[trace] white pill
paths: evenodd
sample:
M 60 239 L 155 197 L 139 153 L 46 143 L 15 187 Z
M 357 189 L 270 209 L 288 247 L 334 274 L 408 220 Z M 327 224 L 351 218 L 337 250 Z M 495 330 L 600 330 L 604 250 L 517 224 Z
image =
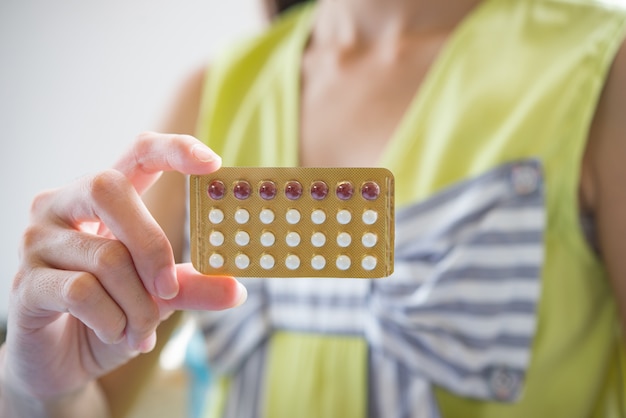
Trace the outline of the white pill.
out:
M 268 231 L 262 233 L 260 240 L 261 244 L 266 247 L 269 247 L 275 244 L 275 237 L 273 233 Z
M 297 224 L 299 221 L 300 223 L 301 215 L 299 211 L 295 209 L 289 209 L 286 213 L 286 219 L 289 224 Z
M 311 215 L 311 219 L 314 224 L 319 224 L 317 225 L 324 223 L 326 219 L 326 214 L 323 210 L 319 209 L 313 211 Z
M 209 242 L 214 246 L 221 246 L 224 242 L 224 236 L 221 232 L 217 231 L 212 231 L 210 234 L 209 238 Z
M 238 268 L 240 269 L 244 269 L 248 267 L 250 263 L 250 261 L 249 257 L 245 254 L 238 254 L 235 259 L 235 263 Z
M 213 253 L 209 258 L 209 265 L 214 268 L 219 268 L 223 266 L 224 264 L 224 259 L 222 255 L 218 253 Z
M 338 223 L 343 225 L 348 224 L 351 220 L 351 212 L 345 209 L 343 210 L 338 211 L 336 218 L 338 222 Z
M 315 255 L 311 260 L 311 264 L 312 268 L 316 270 L 320 270 L 324 268 L 326 264 L 326 261 L 324 257 L 320 255 Z
M 345 232 L 341 232 L 337 237 L 337 243 L 339 246 L 344 248 L 349 246 L 351 242 L 351 235 Z
M 345 255 L 341 255 L 337 257 L 336 264 L 337 268 L 341 270 L 346 270 L 350 267 L 351 263 L 351 261 L 349 257 Z
M 250 237 L 248 233 L 244 231 L 238 231 L 235 236 L 235 242 L 240 246 L 244 246 L 248 245 L 250 241 Z
M 216 208 L 212 208 L 209 213 L 208 217 L 210 222 L 213 224 L 217 224 L 221 223 L 224 219 L 224 214 L 222 210 Z
M 274 221 L 275 217 L 275 216 L 274 212 L 270 209 L 264 209 L 260 212 L 259 217 L 260 221 L 265 224 L 270 224 Z
M 362 260 L 362 266 L 364 270 L 368 270 L 369 271 L 373 270 L 376 266 L 377 265 L 377 261 L 376 257 L 369 255 L 365 256 Z
M 374 224 L 377 220 L 378 216 L 377 212 L 373 210 L 366 210 L 363 214 L 362 219 L 365 224 L 370 225 Z
M 362 237 L 362 242 L 363 246 L 367 248 L 371 248 L 375 246 L 377 242 L 377 236 L 375 233 L 367 232 L 369 233 L 365 233 Z
M 313 246 L 318 247 L 318 248 L 323 246 L 326 242 L 326 237 L 323 233 L 319 232 L 315 232 L 311 237 L 311 242 Z
M 274 257 L 268 254 L 263 254 L 260 259 L 260 264 L 262 268 L 267 270 L 273 268 L 275 263 Z
M 300 235 L 296 232 L 289 232 L 286 236 L 285 240 L 288 246 L 293 247 L 297 246 L 299 245 L 301 240 Z
M 293 270 L 297 269 L 300 265 L 300 258 L 296 255 L 290 254 L 292 255 L 287 256 L 285 260 L 285 264 L 288 269 Z
M 244 224 L 248 222 L 250 217 L 249 213 L 246 209 L 240 208 L 236 210 L 234 217 L 236 222 L 240 224 Z

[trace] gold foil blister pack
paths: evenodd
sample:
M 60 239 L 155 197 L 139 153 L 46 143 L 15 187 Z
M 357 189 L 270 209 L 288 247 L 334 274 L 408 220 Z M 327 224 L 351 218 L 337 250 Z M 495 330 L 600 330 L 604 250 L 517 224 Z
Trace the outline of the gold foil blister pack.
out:
M 394 179 L 390 171 L 382 168 L 279 168 L 223 167 L 213 174 L 190 177 L 190 198 L 191 252 L 192 262 L 197 270 L 207 275 L 229 275 L 237 277 L 309 277 L 374 278 L 385 277 L 393 273 L 394 225 Z

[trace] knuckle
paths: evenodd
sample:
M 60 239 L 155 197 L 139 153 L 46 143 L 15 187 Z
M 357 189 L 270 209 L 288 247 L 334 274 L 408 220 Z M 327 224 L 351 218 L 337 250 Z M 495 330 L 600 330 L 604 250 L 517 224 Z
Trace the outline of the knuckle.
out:
M 54 190 L 47 190 L 40 192 L 34 196 L 31 202 L 30 209 L 30 214 L 35 216 L 46 211 L 49 206 L 49 202 L 54 194 Z
M 22 297 L 24 292 L 24 288 L 29 279 L 30 274 L 30 270 L 24 268 L 20 268 L 15 275 L 11 284 L 10 293 L 15 296 L 15 299 L 23 299 Z
M 107 337 L 109 343 L 113 343 L 117 342 L 124 333 L 127 325 L 127 319 L 124 313 L 121 310 L 118 314 L 109 318 L 109 324 L 105 330 Z
M 132 264 L 132 259 L 129 251 L 121 242 L 114 240 L 107 240 L 96 247 L 93 251 L 93 265 L 97 266 L 97 271 L 116 271 L 129 265 Z
M 105 203 L 113 196 L 115 196 L 121 193 L 123 188 L 127 188 L 128 179 L 119 171 L 112 169 L 108 169 L 97 174 L 93 177 L 89 185 L 90 193 L 96 203 Z
M 150 131 L 145 131 L 140 133 L 136 136 L 135 143 L 136 144 L 138 144 L 152 141 L 154 138 L 156 134 L 154 132 Z
M 192 136 L 185 134 L 175 134 L 172 139 L 172 142 L 181 147 L 189 145 L 191 143 L 195 142 L 195 140 Z
M 144 132 L 137 136 L 133 149 L 133 152 L 135 160 L 140 163 L 145 156 L 151 155 L 157 142 L 162 139 L 162 135 L 157 134 L 153 132 Z
M 132 163 L 136 166 L 141 170 L 145 170 L 146 162 L 154 152 L 155 141 L 157 140 L 158 136 L 157 134 L 149 132 L 144 132 L 138 136 L 133 146 L 132 151 Z
M 160 322 L 160 313 L 158 308 L 155 303 L 149 303 L 142 307 L 141 311 L 135 314 L 130 320 L 132 327 L 136 332 L 147 335 L 151 333 L 157 326 Z
M 143 132 L 137 136 L 134 146 L 135 153 L 140 155 L 148 149 L 150 148 L 155 136 L 152 132 Z
M 78 272 L 70 277 L 65 283 L 62 289 L 62 297 L 66 302 L 69 307 L 72 307 L 89 304 L 94 304 L 96 298 L 101 297 L 100 286 L 96 277 L 89 273 L 85 272 Z
M 15 317 L 16 323 L 22 323 L 25 318 L 28 322 L 28 317 L 32 314 L 37 312 L 40 306 L 41 296 L 39 296 L 36 287 L 32 285 L 35 281 L 33 277 L 34 273 L 33 269 L 20 268 L 14 277 L 9 291 L 10 297 L 9 310 Z
M 20 253 L 23 258 L 27 254 L 31 253 L 34 249 L 38 247 L 40 243 L 44 240 L 45 235 L 45 229 L 37 224 L 30 224 L 24 231 L 21 238 L 20 245 Z

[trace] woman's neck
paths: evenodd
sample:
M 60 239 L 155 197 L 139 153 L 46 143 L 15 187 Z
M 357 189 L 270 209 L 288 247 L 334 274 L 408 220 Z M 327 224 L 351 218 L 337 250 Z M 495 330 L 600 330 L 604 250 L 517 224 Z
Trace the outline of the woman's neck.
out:
M 327 46 L 329 44 L 345 48 L 392 42 L 413 36 L 429 36 L 451 31 L 481 0 L 320 0 L 313 32 L 312 42 Z

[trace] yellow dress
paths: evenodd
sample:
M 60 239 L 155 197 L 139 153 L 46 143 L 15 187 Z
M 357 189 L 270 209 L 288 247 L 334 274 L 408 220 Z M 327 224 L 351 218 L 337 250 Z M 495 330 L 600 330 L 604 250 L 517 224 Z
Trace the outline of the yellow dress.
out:
M 208 416 L 321 417 L 540 417 L 620 416 L 626 413 L 624 389 L 626 371 L 614 298 L 604 270 L 581 226 L 577 196 L 580 162 L 595 107 L 612 60 L 626 33 L 625 4 L 585 0 L 485 0 L 458 26 L 441 51 L 378 163 L 395 173 L 397 211 L 396 272 L 385 280 L 248 279 L 249 302 L 231 311 L 206 314 L 202 319 L 211 367 L 219 376 L 210 399 Z M 289 13 L 264 34 L 231 50 L 212 66 L 204 96 L 198 135 L 222 156 L 225 166 L 298 166 L 299 81 L 302 52 L 310 31 L 315 6 L 310 4 Z

